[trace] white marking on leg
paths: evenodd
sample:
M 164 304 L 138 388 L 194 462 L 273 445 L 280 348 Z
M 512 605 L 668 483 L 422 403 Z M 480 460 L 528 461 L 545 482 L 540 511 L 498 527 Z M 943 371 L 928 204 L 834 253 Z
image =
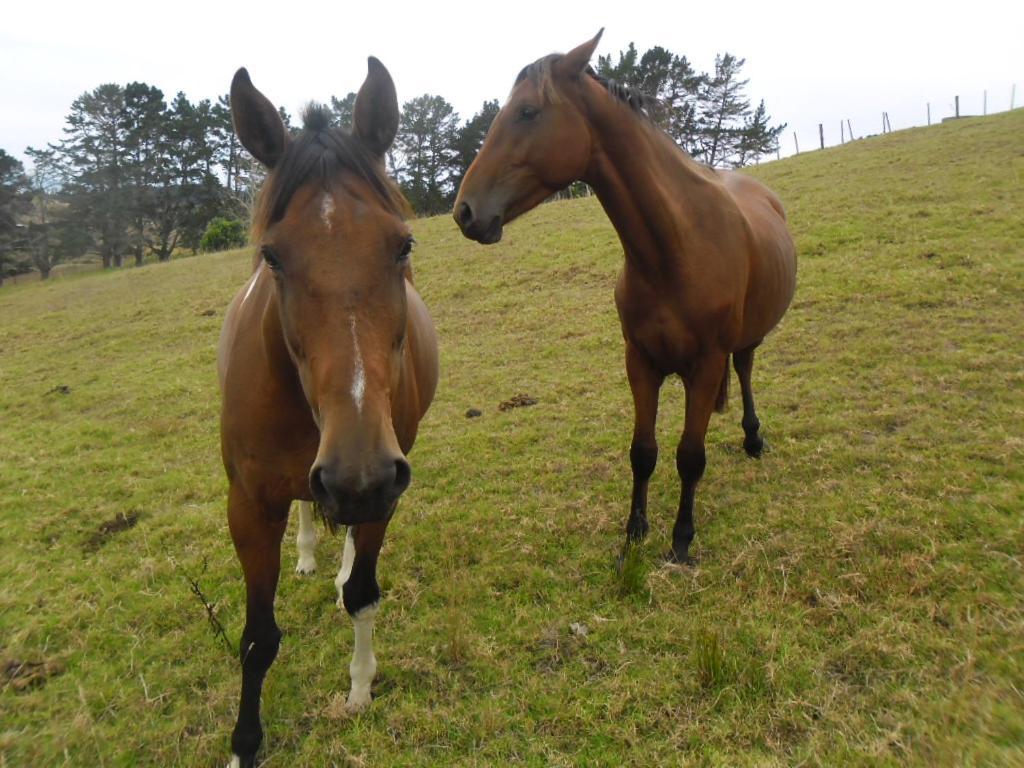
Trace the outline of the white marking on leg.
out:
M 351 527 L 348 527 L 343 553 L 342 565 L 335 579 L 335 583 L 338 594 L 337 604 L 339 608 L 344 608 L 343 599 L 343 587 L 349 578 L 352 570 L 355 554 L 354 540 Z
M 241 768 L 241 761 L 239 756 L 232 754 L 231 762 L 228 764 L 227 768 Z
M 365 391 L 365 372 L 356 330 L 356 320 L 355 316 L 350 316 L 350 327 L 353 344 L 353 379 L 351 389 L 351 393 L 356 405 L 358 413 L 361 413 Z
M 298 530 L 296 540 L 298 552 L 298 561 L 296 567 L 296 573 L 304 575 L 315 573 L 317 566 L 315 555 L 315 548 L 317 537 L 313 517 L 313 506 L 311 502 L 300 501 L 298 513 Z
M 320 212 L 321 218 L 328 231 L 332 231 L 332 222 L 331 218 L 335 210 L 335 207 L 332 195 L 329 193 L 324 193 L 321 204 Z
M 239 306 L 243 305 L 249 297 L 253 290 L 261 272 L 258 268 L 257 270 L 250 279 L 246 292 Z
M 373 634 L 374 620 L 379 607 L 379 601 L 362 609 L 352 616 L 354 631 L 354 646 L 352 659 L 350 665 L 351 689 L 347 701 L 347 709 L 352 712 L 363 710 L 371 703 L 371 684 L 375 675 L 377 664 L 373 650 Z

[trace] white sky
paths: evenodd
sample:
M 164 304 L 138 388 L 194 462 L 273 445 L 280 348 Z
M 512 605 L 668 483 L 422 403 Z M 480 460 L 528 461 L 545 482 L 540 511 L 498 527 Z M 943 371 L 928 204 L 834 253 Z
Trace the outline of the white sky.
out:
M 785 154 L 792 152 L 794 130 L 804 151 L 818 146 L 817 123 L 825 123 L 827 145 L 838 143 L 838 123 L 849 118 L 857 135 L 880 132 L 882 110 L 888 111 L 893 129 L 924 124 L 929 101 L 934 121 L 953 113 L 953 95 L 960 94 L 962 114 L 981 114 L 983 90 L 988 90 L 988 113 L 1008 109 L 1012 84 L 1016 83 L 1016 106 L 1024 106 L 1024 2 L 979 0 L 968 3 L 859 0 L 824 2 L 715 1 L 702 3 L 630 1 L 570 3 L 549 0 L 389 3 L 303 1 L 271 4 L 184 0 L 168 3 L 110 1 L 20 0 L 4 7 L 0 32 L 0 147 L 20 157 L 27 145 L 38 147 L 58 140 L 71 101 L 104 82 L 142 81 L 161 88 L 169 101 L 179 89 L 194 101 L 226 92 L 236 67 L 247 66 L 258 89 L 294 115 L 304 102 L 357 90 L 365 75 L 367 54 L 380 57 L 395 78 L 400 102 L 429 91 L 447 98 L 465 120 L 489 97 L 503 101 L 520 67 L 549 52 L 567 50 L 606 27 L 597 54 L 616 53 L 633 41 L 641 52 L 657 44 L 688 57 L 697 70 L 712 70 L 715 53 L 727 51 L 745 58 L 750 100 L 764 99 L 773 121 L 790 123 L 781 143 Z

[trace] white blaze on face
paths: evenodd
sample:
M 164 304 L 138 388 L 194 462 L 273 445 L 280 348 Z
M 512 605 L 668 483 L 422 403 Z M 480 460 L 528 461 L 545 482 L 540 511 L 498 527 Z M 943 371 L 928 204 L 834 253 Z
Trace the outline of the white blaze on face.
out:
M 254 288 L 260 274 L 262 270 L 258 268 L 257 270 L 250 279 L 246 292 L 239 306 L 244 305 L 245 301 L 248 299 Z
M 332 220 L 331 218 L 335 210 L 335 207 L 333 197 L 330 193 L 324 193 L 321 204 L 320 213 L 322 221 L 329 232 L 332 231 Z
M 363 362 L 358 342 L 356 327 L 356 320 L 355 316 L 350 316 L 350 329 L 352 337 L 353 347 L 353 379 L 351 387 L 351 393 L 358 412 L 362 411 L 365 392 L 365 374 Z

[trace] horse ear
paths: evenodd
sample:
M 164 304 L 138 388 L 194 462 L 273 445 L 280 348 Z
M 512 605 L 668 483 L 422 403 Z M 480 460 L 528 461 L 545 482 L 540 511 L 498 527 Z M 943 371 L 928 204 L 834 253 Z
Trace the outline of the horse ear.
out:
M 592 39 L 582 44 L 563 56 L 557 65 L 563 73 L 571 77 L 578 76 L 586 69 L 603 34 L 603 26 Z
M 377 58 L 370 56 L 368 60 L 368 74 L 358 93 L 353 110 L 353 135 L 360 139 L 375 155 L 382 158 L 390 147 L 397 133 L 399 120 L 399 113 L 396 90 L 392 79 L 387 69 Z
M 288 139 L 286 130 L 279 114 L 271 102 L 259 91 L 253 85 L 247 70 L 243 67 L 236 72 L 232 81 L 230 93 L 230 101 L 233 125 L 240 142 L 255 158 L 269 168 L 273 168 L 279 160 L 284 151 Z

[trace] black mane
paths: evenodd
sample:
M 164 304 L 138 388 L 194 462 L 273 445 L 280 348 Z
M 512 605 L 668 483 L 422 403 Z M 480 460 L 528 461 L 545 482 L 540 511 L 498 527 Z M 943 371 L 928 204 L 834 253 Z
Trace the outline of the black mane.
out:
M 650 110 L 657 102 L 656 98 L 635 88 L 605 77 L 597 73 L 592 67 L 588 66 L 586 72 L 589 76 L 603 86 L 609 94 L 629 106 L 631 110 L 645 117 L 650 117 Z
M 281 158 L 264 184 L 254 216 L 253 226 L 257 234 L 282 219 L 292 198 L 300 188 L 311 181 L 318 181 L 327 188 L 331 180 L 343 171 L 351 172 L 368 183 L 379 198 L 391 211 L 402 216 L 406 215 L 408 206 L 394 182 L 386 174 L 382 163 L 356 138 L 347 131 L 332 124 L 332 114 L 327 106 L 311 103 L 302 111 L 303 129 L 289 141 Z
M 623 84 L 599 74 L 589 65 L 585 71 L 587 75 L 600 84 L 611 95 L 629 107 L 632 111 L 645 118 L 650 118 L 650 111 L 657 103 L 657 99 L 637 89 Z M 545 96 L 549 98 L 550 88 L 551 68 L 553 63 L 563 57 L 559 54 L 550 54 L 528 65 L 521 70 L 515 81 L 515 85 L 528 78 L 545 92 Z

